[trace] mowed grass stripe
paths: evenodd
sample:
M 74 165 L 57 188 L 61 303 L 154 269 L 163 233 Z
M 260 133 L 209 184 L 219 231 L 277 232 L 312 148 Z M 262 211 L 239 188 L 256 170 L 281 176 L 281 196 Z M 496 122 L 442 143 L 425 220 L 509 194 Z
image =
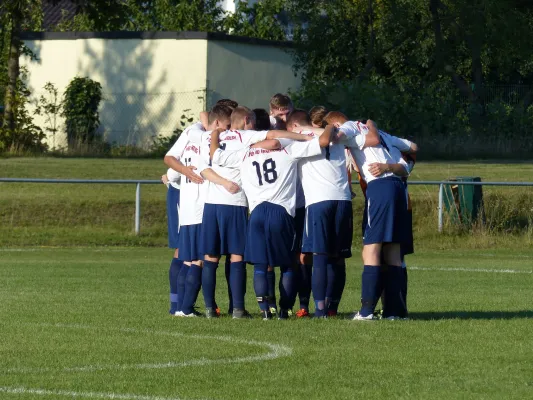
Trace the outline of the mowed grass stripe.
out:
M 152 248 L 85 249 L 42 249 L 30 252 L 0 252 L 0 293 L 1 369 L 32 367 L 55 368 L 41 373 L 0 373 L 0 387 L 38 388 L 52 392 L 69 391 L 80 393 L 112 393 L 173 398 L 251 399 L 282 398 L 298 399 L 401 398 L 530 398 L 532 387 L 530 362 L 533 358 L 530 296 L 533 279 L 530 275 L 411 270 L 409 300 L 412 320 L 357 323 L 339 318 L 330 320 L 250 321 L 191 319 L 174 319 L 167 315 L 167 270 L 171 255 L 169 250 Z M 228 364 L 191 365 L 179 368 L 151 369 L 119 369 L 88 371 L 62 371 L 67 367 L 89 365 L 131 365 L 147 363 L 185 363 L 190 360 L 253 357 L 269 352 L 265 348 L 242 345 L 242 341 L 268 342 L 292 349 L 290 356 L 267 360 Z M 461 253 L 428 251 L 408 257 L 411 264 L 432 268 L 455 264 L 475 269 L 488 261 L 502 263 L 501 268 L 520 270 L 529 262 L 528 258 L 507 258 L 512 252 L 493 249 L 494 257 L 479 258 L 479 251 Z M 357 306 L 360 293 L 360 262 L 355 257 L 348 264 L 348 281 L 340 311 L 346 315 Z M 228 307 L 223 268 L 219 268 L 217 299 L 223 311 Z M 256 314 L 256 307 L 250 273 L 246 305 Z M 39 394 L 4 393 L 2 399 L 43 398 Z M 193 335 L 229 337 L 235 341 L 197 340 Z M 131 328 L 142 331 L 169 332 L 166 336 L 127 332 Z M 64 325 L 91 326 L 90 330 L 70 329 Z M 532 252 L 523 250 L 520 255 L 533 256 Z

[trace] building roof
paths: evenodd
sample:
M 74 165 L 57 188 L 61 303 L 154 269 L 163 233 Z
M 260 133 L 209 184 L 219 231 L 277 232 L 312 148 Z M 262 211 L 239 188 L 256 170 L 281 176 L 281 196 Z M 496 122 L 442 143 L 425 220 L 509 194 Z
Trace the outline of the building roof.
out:
M 170 31 L 119 31 L 117 32 L 23 32 L 21 35 L 21 40 L 66 40 L 89 39 L 162 39 L 185 40 L 203 40 L 226 41 L 257 45 L 281 47 L 293 47 L 293 42 L 285 41 L 276 41 L 231 35 L 217 32 Z
M 77 11 L 77 7 L 75 3 L 70 0 L 59 0 L 55 5 L 50 2 L 46 1 L 42 3 L 43 17 L 43 29 L 48 30 L 53 29 L 57 24 L 61 22 L 63 18 L 63 13 L 65 13 L 67 18 L 71 18 L 75 15 Z

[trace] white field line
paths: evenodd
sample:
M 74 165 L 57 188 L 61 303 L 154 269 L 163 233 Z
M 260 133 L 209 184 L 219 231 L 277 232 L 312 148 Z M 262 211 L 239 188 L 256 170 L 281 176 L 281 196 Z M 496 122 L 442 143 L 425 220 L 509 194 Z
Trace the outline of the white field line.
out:
M 407 269 L 409 270 L 430 271 L 434 271 L 457 272 L 455 271 L 464 272 L 489 273 L 497 273 L 520 274 L 533 274 L 533 270 L 523 270 L 501 269 L 486 269 L 464 268 L 453 267 L 439 268 L 433 268 L 425 267 L 409 266 L 408 264 Z
M 58 396 L 64 397 L 79 398 L 102 399 L 129 400 L 184 400 L 186 399 L 173 397 L 172 398 L 155 396 L 150 396 L 130 394 L 107 393 L 91 392 L 80 392 L 61 390 L 51 390 L 30 388 L 18 387 L 0 387 L 0 393 L 13 394 L 19 394 L 23 395 L 27 394 L 43 396 L 53 396 L 54 398 Z
M 127 333 L 149 334 L 156 335 L 176 337 L 183 337 L 201 340 L 214 340 L 228 342 L 234 344 L 241 344 L 262 347 L 270 350 L 266 353 L 248 356 L 214 359 L 202 358 L 177 362 L 154 363 L 132 364 L 98 365 L 88 365 L 75 367 L 55 368 L 16 368 L 4 370 L 4 373 L 42 373 L 54 371 L 73 372 L 91 372 L 109 370 L 131 370 L 177 368 L 192 366 L 201 366 L 217 364 L 230 364 L 267 361 L 282 357 L 287 357 L 292 355 L 292 350 L 290 347 L 273 343 L 250 340 L 240 339 L 229 336 L 218 336 L 191 334 L 186 334 L 178 332 L 164 331 L 158 331 L 146 329 L 141 330 L 132 328 L 100 328 L 92 326 L 80 325 L 58 324 L 38 324 L 39 326 L 69 329 L 106 330 L 117 331 Z

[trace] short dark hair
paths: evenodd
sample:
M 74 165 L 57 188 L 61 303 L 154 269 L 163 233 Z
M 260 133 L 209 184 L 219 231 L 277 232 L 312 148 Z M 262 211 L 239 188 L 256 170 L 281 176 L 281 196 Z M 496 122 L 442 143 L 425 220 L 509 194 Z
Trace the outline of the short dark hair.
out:
M 222 120 L 226 119 L 229 121 L 233 110 L 229 107 L 224 105 L 218 105 L 218 104 L 213 107 L 209 113 L 208 119 L 208 123 L 210 124 L 214 123 L 215 120 Z
M 216 102 L 216 105 L 222 105 L 227 106 L 233 109 L 237 108 L 238 107 L 238 103 L 236 101 L 229 99 L 221 99 Z
M 270 129 L 270 120 L 269 113 L 264 109 L 258 108 L 253 110 L 254 113 L 256 118 L 256 130 L 261 131 Z
M 294 109 L 287 117 L 286 123 L 287 127 L 297 123 L 300 125 L 311 125 L 311 120 L 308 113 L 304 110 L 300 109 Z

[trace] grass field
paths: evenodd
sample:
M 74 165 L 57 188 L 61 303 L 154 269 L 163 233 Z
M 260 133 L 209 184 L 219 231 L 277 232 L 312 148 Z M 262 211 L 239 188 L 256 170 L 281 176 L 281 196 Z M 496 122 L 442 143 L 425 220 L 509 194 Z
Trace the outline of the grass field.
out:
M 137 237 L 133 234 L 135 185 L 101 185 L 0 183 L 0 246 L 16 246 L 39 245 L 45 246 L 134 245 L 165 246 L 166 240 L 165 189 L 164 185 L 143 185 L 141 192 L 141 236 Z M 451 249 L 457 246 L 487 248 L 500 244 L 503 239 L 506 247 L 513 246 L 517 248 L 533 245 L 533 188 L 512 188 L 484 187 L 487 222 L 486 228 L 474 237 L 469 234 L 458 235 L 456 230 L 447 229 L 445 235 L 437 235 L 437 186 L 412 186 L 410 190 L 413 199 L 415 234 L 416 241 L 434 247 Z M 10 158 L 0 160 L 0 177 L 115 179 L 157 179 L 167 170 L 161 160 L 141 159 L 81 159 L 41 158 Z M 533 162 L 507 163 L 482 161 L 484 162 L 419 162 L 411 176 L 411 180 L 440 180 L 458 176 L 480 176 L 485 181 L 533 181 Z M 354 190 L 360 195 L 354 201 L 355 227 L 362 213 L 363 201 L 359 188 L 354 186 Z M 356 230 L 356 238 L 360 237 Z
M 216 320 L 171 318 L 167 312 L 167 269 L 170 250 L 159 248 L 28 248 L 0 249 L 0 399 L 19 400 L 54 398 L 158 400 L 165 399 L 344 399 L 363 398 L 478 399 L 533 398 L 533 346 L 531 291 L 533 284 L 533 250 L 511 251 L 501 250 L 448 252 L 424 250 L 410 257 L 409 293 L 410 321 L 353 322 L 344 319 L 271 321 L 234 321 L 227 317 Z M 346 290 L 340 309 L 344 314 L 355 310 L 360 292 L 360 265 L 355 257 L 349 264 Z M 227 307 L 224 284 L 218 286 L 217 298 L 223 309 Z M 247 297 L 248 309 L 258 313 L 249 281 Z

